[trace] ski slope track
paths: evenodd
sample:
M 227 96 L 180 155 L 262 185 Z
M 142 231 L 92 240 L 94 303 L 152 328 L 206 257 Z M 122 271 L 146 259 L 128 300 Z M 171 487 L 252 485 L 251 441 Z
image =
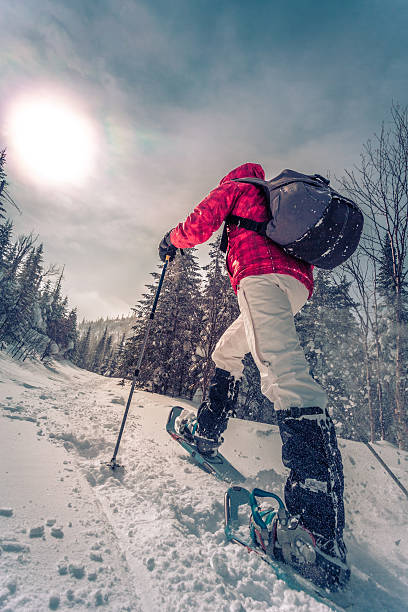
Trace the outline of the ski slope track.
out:
M 8 612 L 57 610 L 162 611 L 205 611 L 240 612 L 253 610 L 319 612 L 329 609 L 304 593 L 289 589 L 258 556 L 225 541 L 223 526 L 223 497 L 228 485 L 201 471 L 164 430 L 170 407 L 177 404 L 188 407 L 190 402 L 135 390 L 118 458 L 126 469 L 113 472 L 102 463 L 111 459 L 129 388 L 118 385 L 119 380 L 104 378 L 62 362 L 46 366 L 33 362 L 19 363 L 0 355 L 0 610 Z M 393 612 L 408 610 L 408 502 L 363 444 L 340 439 L 345 471 L 346 537 L 352 573 L 350 589 L 354 611 Z M 280 460 L 281 445 L 277 427 L 232 419 L 221 451 L 247 478 L 243 486 L 266 488 L 282 495 L 286 471 Z M 408 483 L 408 455 L 387 443 L 375 443 L 375 448 L 407 487 Z

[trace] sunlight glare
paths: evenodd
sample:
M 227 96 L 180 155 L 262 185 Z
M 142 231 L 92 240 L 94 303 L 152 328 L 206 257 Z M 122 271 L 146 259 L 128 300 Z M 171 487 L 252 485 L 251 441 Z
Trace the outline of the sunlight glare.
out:
M 90 121 L 63 101 L 49 97 L 29 97 L 15 104 L 11 112 L 9 127 L 12 147 L 24 171 L 29 173 L 33 179 L 39 182 L 57 183 L 66 182 L 81 182 L 92 170 L 94 163 L 96 144 L 95 134 Z

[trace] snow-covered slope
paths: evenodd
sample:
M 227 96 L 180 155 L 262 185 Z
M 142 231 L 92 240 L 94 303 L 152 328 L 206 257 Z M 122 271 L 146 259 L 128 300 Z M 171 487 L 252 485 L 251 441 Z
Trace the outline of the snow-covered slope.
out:
M 169 408 L 176 403 L 188 406 L 187 402 L 139 391 L 135 393 L 119 456 L 126 469 L 114 472 L 100 463 L 111 459 L 128 391 L 116 381 L 80 370 L 67 363 L 47 367 L 33 363 L 20 364 L 0 357 L 0 609 L 8 612 L 103 608 L 114 611 L 184 611 L 199 610 L 235 612 L 256 610 L 321 611 L 328 609 L 304 594 L 292 591 L 256 556 L 225 542 L 223 532 L 223 498 L 226 486 L 195 467 L 177 444 L 164 431 Z M 407 501 L 362 444 L 340 440 L 346 476 L 347 541 L 352 572 L 351 590 L 354 602 L 353 610 L 379 612 L 408 610 L 408 566 Z M 280 439 L 275 427 L 232 419 L 225 437 L 224 453 L 248 479 L 247 486 L 260 486 L 281 493 L 286 471 L 280 460 Z M 408 456 L 387 444 L 376 444 L 376 449 L 404 483 L 408 484 Z

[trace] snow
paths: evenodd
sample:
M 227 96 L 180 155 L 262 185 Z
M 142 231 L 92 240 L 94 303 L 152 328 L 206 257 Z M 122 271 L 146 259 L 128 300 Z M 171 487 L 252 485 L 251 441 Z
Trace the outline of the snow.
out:
M 171 405 L 192 406 L 189 402 L 136 390 L 118 457 L 126 469 L 113 472 L 102 463 L 110 461 L 130 387 L 61 362 L 48 366 L 31 362 L 19 363 L 0 355 L 0 608 L 5 611 L 83 610 L 99 608 L 112 611 L 207 611 L 243 612 L 251 610 L 321 612 L 328 609 L 302 592 L 290 590 L 259 558 L 232 544 L 226 544 L 223 532 L 223 497 L 227 486 L 198 469 L 165 431 L 165 422 Z M 362 443 L 341 440 L 346 482 L 347 543 L 352 571 L 351 592 L 354 603 L 352 610 L 380 612 L 408 610 L 408 501 Z M 236 468 L 247 476 L 246 488 L 259 486 L 282 494 L 286 471 L 280 460 L 280 439 L 276 427 L 233 419 L 226 433 L 223 451 Z M 408 479 L 408 455 L 387 443 L 377 443 L 374 447 L 407 487 Z

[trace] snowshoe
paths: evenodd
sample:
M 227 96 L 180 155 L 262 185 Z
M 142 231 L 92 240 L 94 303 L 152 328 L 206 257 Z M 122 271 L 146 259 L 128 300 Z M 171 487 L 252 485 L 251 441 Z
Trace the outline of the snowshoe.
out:
M 278 561 L 290 565 L 301 575 L 321 588 L 334 592 L 345 587 L 350 577 L 350 571 L 345 562 L 345 549 L 341 556 L 337 547 L 338 554 L 335 554 L 335 546 L 330 542 L 320 543 L 313 534 L 300 524 L 298 518 L 290 515 L 283 502 L 277 495 L 258 489 L 254 489 L 250 496 L 250 502 L 252 513 L 250 519 L 250 531 L 252 540 L 255 545 L 261 547 L 265 553 L 273 557 Z M 272 498 L 278 502 L 277 510 L 271 508 L 263 510 L 258 506 L 257 497 Z
M 245 478 L 224 456 L 218 449 L 223 440 L 219 438 L 215 439 L 206 438 L 203 436 L 197 436 L 195 425 L 196 418 L 194 413 L 179 406 L 176 406 L 171 409 L 167 422 L 166 429 L 170 436 L 180 444 L 198 466 L 208 473 L 223 481 L 232 482 L 243 482 Z
M 326 604 L 334 610 L 339 611 L 349 607 L 348 593 L 343 592 L 351 573 L 343 560 L 335 558 L 320 549 L 314 536 L 298 523 L 297 518 L 289 515 L 282 500 L 277 495 L 255 488 L 252 493 L 243 487 L 235 486 L 229 488 L 225 495 L 225 534 L 228 541 L 238 544 L 255 553 L 272 568 L 278 578 L 283 580 L 292 588 L 306 592 L 318 601 Z M 270 506 L 265 509 L 259 507 L 256 497 L 271 498 L 277 502 L 276 509 Z M 248 530 L 248 511 L 250 515 L 250 536 Z

